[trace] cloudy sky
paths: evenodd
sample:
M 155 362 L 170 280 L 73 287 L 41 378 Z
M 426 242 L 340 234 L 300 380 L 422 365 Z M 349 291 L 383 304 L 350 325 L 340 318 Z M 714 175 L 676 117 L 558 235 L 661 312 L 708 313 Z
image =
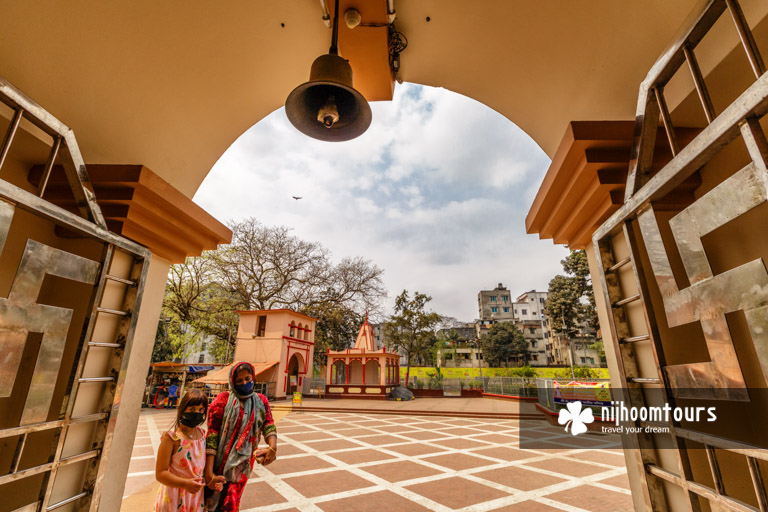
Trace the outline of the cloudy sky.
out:
M 363 256 L 383 268 L 389 296 L 385 310 L 390 310 L 394 297 L 404 289 L 421 291 L 432 296 L 432 310 L 469 322 L 477 317 L 477 292 L 504 283 L 514 296 L 531 289 L 545 290 L 551 277 L 562 270 L 559 262 L 568 251 L 534 235 L 525 235 L 524 218 L 549 164 L 548 156 L 524 132 L 500 114 L 471 99 L 442 89 L 403 83 L 397 86 L 393 102 L 373 102 L 373 123 L 365 134 L 350 142 L 330 143 L 313 140 L 292 128 L 282 107 L 246 131 L 222 156 L 200 187 L 193 200 L 221 221 L 253 216 L 268 225 L 287 225 L 301 238 L 322 242 L 338 260 L 345 256 Z M 302 196 L 298 202 L 290 196 Z

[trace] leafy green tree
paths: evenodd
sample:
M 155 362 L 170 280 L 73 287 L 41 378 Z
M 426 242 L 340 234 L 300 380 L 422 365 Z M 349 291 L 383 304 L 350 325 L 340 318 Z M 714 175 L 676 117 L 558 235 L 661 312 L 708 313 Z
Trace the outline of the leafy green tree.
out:
M 591 368 L 584 366 L 576 366 L 573 371 L 576 378 L 581 380 L 586 379 L 599 378 L 599 373 L 595 370 Z
M 168 336 L 168 326 L 162 317 L 158 323 L 158 327 L 156 332 L 155 341 L 151 358 L 151 362 L 157 362 L 172 361 L 174 351 Z
M 602 339 L 598 339 L 593 343 L 589 345 L 589 348 L 592 349 L 597 350 L 600 358 L 604 360 L 605 356 L 604 343 Z
M 545 309 L 546 314 L 553 330 L 566 338 L 567 343 L 572 354 L 571 341 L 571 336 L 579 331 L 580 327 L 585 323 L 595 330 L 599 327 L 597 317 L 587 258 L 583 250 L 571 252 L 561 263 L 567 275 L 557 275 L 549 282 L 549 293 Z M 602 341 L 598 340 L 592 347 L 602 351 Z
M 457 356 L 457 349 L 460 343 L 468 341 L 465 337 L 460 334 L 452 327 L 449 332 L 442 331 L 437 334 L 437 343 L 435 344 L 432 356 L 436 366 L 438 359 L 442 357 L 445 362 L 446 355 L 451 354 L 455 362 Z
M 594 297 L 586 254 L 583 250 L 573 251 L 561 262 L 565 275 L 557 275 L 550 281 L 548 298 L 545 307 L 545 312 L 554 330 L 566 334 L 578 330 L 579 325 L 585 322 L 593 329 L 598 329 L 598 323 Z
M 484 334 L 479 338 L 478 343 L 483 352 L 483 359 L 491 366 L 500 366 L 503 361 L 507 366 L 509 361 L 513 357 L 527 359 L 528 351 L 528 344 L 520 330 L 511 322 L 499 322 L 492 325 L 488 332 Z
M 513 368 L 510 372 L 512 376 L 521 377 L 532 378 L 538 376 L 538 373 L 536 369 L 527 364 L 517 368 Z
M 437 340 L 434 330 L 441 317 L 436 313 L 426 311 L 426 304 L 432 299 L 428 295 L 416 292 L 410 298 L 406 289 L 395 299 L 394 315 L 383 326 L 383 337 L 388 348 L 406 356 L 406 386 L 409 381 L 409 372 L 412 361 L 417 359 L 424 364 L 428 362 L 431 351 Z

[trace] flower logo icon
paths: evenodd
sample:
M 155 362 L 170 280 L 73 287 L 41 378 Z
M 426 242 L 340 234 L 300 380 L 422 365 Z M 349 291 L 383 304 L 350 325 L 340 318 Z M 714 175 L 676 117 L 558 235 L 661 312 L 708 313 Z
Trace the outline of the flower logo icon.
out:
M 594 422 L 593 412 L 589 408 L 582 410 L 582 403 L 578 401 L 567 403 L 567 409 L 560 409 L 558 420 L 559 425 L 565 425 L 565 431 L 568 432 L 568 426 L 571 425 L 571 434 L 575 436 L 587 431 L 586 424 Z

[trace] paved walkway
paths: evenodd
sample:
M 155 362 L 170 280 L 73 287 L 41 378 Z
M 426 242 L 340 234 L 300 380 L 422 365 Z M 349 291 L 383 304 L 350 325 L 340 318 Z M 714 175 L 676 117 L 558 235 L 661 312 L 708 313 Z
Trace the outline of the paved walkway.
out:
M 336 511 L 375 512 L 461 511 L 465 512 L 630 511 L 632 507 L 623 456 L 619 449 L 596 449 L 601 440 L 597 438 L 592 449 L 556 448 L 564 436 L 563 429 L 541 423 L 542 436 L 547 436 L 553 449 L 521 450 L 517 448 L 519 421 L 387 414 L 342 414 L 331 412 L 278 413 L 283 418 L 278 421 L 279 457 L 272 465 L 255 469 L 244 493 L 241 510 L 252 512 Z M 153 477 L 154 456 L 160 432 L 172 422 L 174 412 L 144 410 L 141 417 L 122 509 L 129 512 L 151 510 L 157 486 Z

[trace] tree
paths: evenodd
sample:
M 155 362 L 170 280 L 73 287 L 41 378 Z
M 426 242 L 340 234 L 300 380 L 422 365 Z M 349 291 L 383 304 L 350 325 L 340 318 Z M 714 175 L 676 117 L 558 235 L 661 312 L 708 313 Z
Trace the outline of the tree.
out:
M 173 347 L 171 346 L 171 342 L 168 336 L 168 326 L 162 317 L 158 323 L 158 327 L 156 332 L 155 341 L 151 358 L 151 362 L 161 362 L 173 360 Z
M 409 372 L 412 361 L 418 358 L 424 365 L 428 361 L 432 348 L 437 340 L 434 330 L 441 317 L 436 313 L 426 311 L 426 305 L 432 298 L 416 291 L 411 299 L 407 290 L 403 291 L 395 300 L 394 315 L 384 324 L 383 335 L 387 347 L 406 356 L 406 387 L 409 381 Z
M 561 263 L 566 275 L 557 275 L 550 281 L 548 298 L 545 307 L 545 311 L 553 330 L 566 337 L 567 342 L 570 348 L 570 337 L 585 323 L 594 329 L 598 328 L 598 323 L 587 258 L 584 250 L 577 250 L 570 253 Z
M 267 227 L 252 218 L 230 224 L 233 234 L 232 243 L 172 267 L 169 274 L 162 314 L 172 320 L 169 331 L 180 352 L 183 345 L 196 343 L 201 336 L 213 336 L 211 349 L 218 361 L 226 361 L 233 354 L 238 324 L 237 310 L 287 308 L 317 317 L 316 340 L 320 342 L 315 353 L 317 362 L 326 348 L 339 349 L 347 347 L 359 327 L 358 320 L 365 311 L 377 312 L 386 293 L 381 277 L 384 271 L 364 258 L 344 258 L 337 265 L 331 261 L 329 252 L 320 244 L 299 239 L 283 226 Z
M 163 305 L 162 315 L 167 319 L 165 329 L 174 357 L 183 357 L 195 349 L 201 342 L 200 338 L 214 337 L 210 351 L 218 362 L 227 362 L 232 353 L 237 331 L 238 317 L 235 311 L 242 308 L 242 304 L 237 297 L 217 283 L 212 253 L 208 252 L 199 257 L 188 258 L 181 264 L 172 265 L 169 271 Z
M 593 329 L 598 329 L 598 323 L 591 281 L 586 254 L 582 249 L 570 253 L 561 263 L 566 275 L 557 275 L 550 281 L 548 298 L 545 307 L 545 311 L 554 330 L 564 333 L 577 330 L 580 324 L 586 323 Z
M 436 362 L 441 355 L 445 358 L 446 353 L 450 353 L 454 359 L 457 357 L 457 348 L 460 343 L 468 341 L 467 339 L 456 331 L 455 328 L 451 328 L 447 333 L 443 330 L 437 334 L 438 341 L 435 345 L 435 348 L 433 352 L 433 358 Z M 443 322 L 442 325 L 446 325 Z
M 478 343 L 483 352 L 483 359 L 491 366 L 498 366 L 503 362 L 507 364 L 512 357 L 522 358 L 527 361 L 528 348 L 528 344 L 520 330 L 512 322 L 499 322 L 492 325 L 488 332 L 484 334 L 479 338 Z
M 366 310 L 377 310 L 380 302 L 386 295 L 381 276 L 384 271 L 364 258 L 344 258 L 335 266 L 331 261 L 329 252 L 319 243 L 305 241 L 290 234 L 290 229 L 282 226 L 268 227 L 251 218 L 243 221 L 229 223 L 233 233 L 232 243 L 212 253 L 213 264 L 217 278 L 224 288 L 234 294 L 245 309 L 310 308 L 322 304 L 342 305 L 361 313 Z
M 350 308 L 331 303 L 317 304 L 311 307 L 306 308 L 301 312 L 319 319 L 316 325 L 314 340 L 315 344 L 314 355 L 314 363 L 319 366 L 325 365 L 326 361 L 325 355 L 328 349 L 335 351 L 343 350 L 352 346 L 356 338 L 361 322 L 361 317 Z

